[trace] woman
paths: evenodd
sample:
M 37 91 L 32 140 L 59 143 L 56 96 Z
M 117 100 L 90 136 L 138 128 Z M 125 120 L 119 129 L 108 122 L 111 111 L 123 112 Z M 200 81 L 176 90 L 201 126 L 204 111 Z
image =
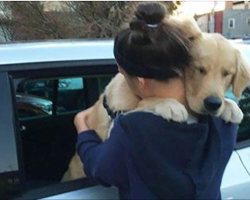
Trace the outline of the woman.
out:
M 110 138 L 103 144 L 93 129 L 89 131 L 84 121 L 85 117 L 91 112 L 91 108 L 78 114 L 75 118 L 74 123 L 79 134 L 77 142 L 77 151 L 84 165 L 85 172 L 89 178 L 105 186 L 115 185 L 119 190 L 120 199 L 220 199 L 220 188 L 222 176 L 234 146 L 237 128 L 233 125 L 224 123 L 221 119 L 208 116 L 199 116 L 191 117 L 188 124 L 181 124 L 174 122 L 169 122 L 158 116 L 148 112 L 134 112 L 129 114 L 121 115 L 115 119 Z M 136 17 L 130 22 L 130 27 L 118 34 L 115 41 L 114 52 L 120 71 L 135 94 L 142 98 L 154 97 L 173 98 L 177 100 L 188 108 L 185 96 L 185 90 L 181 73 L 188 64 L 191 58 L 185 45 L 187 41 L 176 29 L 169 25 L 165 15 L 164 7 L 156 3 L 139 5 L 135 13 Z

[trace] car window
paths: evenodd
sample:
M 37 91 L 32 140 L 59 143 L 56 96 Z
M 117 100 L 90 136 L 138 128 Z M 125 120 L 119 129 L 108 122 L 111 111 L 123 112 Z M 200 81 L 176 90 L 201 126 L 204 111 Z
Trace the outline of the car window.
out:
M 250 139 L 250 126 L 249 128 L 250 120 L 250 90 L 248 87 L 243 93 L 241 100 L 239 101 L 239 105 L 241 109 L 244 114 L 244 116 L 243 120 L 239 126 L 238 135 L 238 139 L 237 137 L 238 142 L 243 141 L 249 139 Z
M 238 133 L 237 141 L 240 142 L 246 140 L 250 138 L 250 126 L 249 128 L 250 120 L 250 90 L 248 86 L 243 92 L 240 100 L 236 97 L 234 95 L 232 91 L 232 88 L 227 91 L 225 95 L 225 97 L 230 99 L 236 102 L 241 109 L 244 115 L 243 119 L 239 126 Z
M 114 75 L 106 74 L 102 75 L 91 75 L 72 77 L 61 77 L 37 78 L 24 78 L 20 77 L 12 79 L 15 92 L 16 101 L 17 115 L 19 121 L 18 125 L 19 129 L 21 146 L 22 160 L 25 178 L 25 186 L 29 190 L 38 189 L 42 187 L 55 185 L 61 183 L 62 178 L 67 170 L 70 162 L 75 153 L 76 133 L 73 120 L 76 113 L 94 104 Z
M 85 87 L 86 84 L 90 84 L 94 82 L 97 84 L 97 91 L 92 91 L 92 94 L 96 93 L 99 95 L 104 89 L 107 84 L 110 80 L 112 76 L 101 76 L 99 77 L 75 77 L 67 78 L 45 79 L 20 79 L 16 80 L 16 97 L 18 109 L 18 114 L 19 118 L 35 117 L 42 116 L 55 115 L 85 109 L 90 100 L 85 95 L 89 95 Z

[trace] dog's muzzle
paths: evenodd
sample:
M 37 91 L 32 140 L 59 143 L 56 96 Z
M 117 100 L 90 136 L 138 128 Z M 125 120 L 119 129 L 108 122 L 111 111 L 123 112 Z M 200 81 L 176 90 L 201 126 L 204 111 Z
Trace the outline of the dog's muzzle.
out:
M 208 97 L 203 101 L 205 109 L 208 111 L 213 112 L 215 112 L 221 107 L 222 103 L 221 99 L 215 96 L 210 96 Z

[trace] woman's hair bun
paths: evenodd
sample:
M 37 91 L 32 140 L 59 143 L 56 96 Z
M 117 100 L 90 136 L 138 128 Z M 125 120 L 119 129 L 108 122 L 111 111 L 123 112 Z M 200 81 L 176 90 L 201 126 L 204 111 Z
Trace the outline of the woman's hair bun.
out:
M 139 31 L 137 30 L 142 31 L 146 26 L 146 22 L 142 20 L 135 18 L 130 22 L 130 29 L 133 31 Z
M 164 6 L 162 4 L 158 3 L 145 3 L 143 4 L 139 4 L 136 11 L 135 12 L 135 16 L 140 20 L 145 21 L 146 24 L 157 24 L 161 23 L 163 19 L 164 19 L 166 14 L 166 10 Z
M 134 19 L 130 22 L 130 28 L 132 31 L 130 39 L 132 43 L 139 44 L 143 44 L 148 43 L 151 41 L 150 36 L 146 28 L 150 26 L 148 25 L 157 25 L 162 22 L 162 20 L 165 18 L 166 12 L 165 8 L 162 4 L 158 3 L 144 3 L 138 5 L 136 10 Z

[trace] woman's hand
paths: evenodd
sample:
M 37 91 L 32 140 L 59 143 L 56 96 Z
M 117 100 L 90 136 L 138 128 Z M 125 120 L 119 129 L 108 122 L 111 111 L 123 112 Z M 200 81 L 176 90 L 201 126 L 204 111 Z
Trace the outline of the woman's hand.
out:
M 85 110 L 80 112 L 75 116 L 74 120 L 74 124 L 76 128 L 78 134 L 84 131 L 89 130 L 89 128 L 86 123 L 86 120 L 88 116 L 92 111 L 93 110 L 93 106 Z

